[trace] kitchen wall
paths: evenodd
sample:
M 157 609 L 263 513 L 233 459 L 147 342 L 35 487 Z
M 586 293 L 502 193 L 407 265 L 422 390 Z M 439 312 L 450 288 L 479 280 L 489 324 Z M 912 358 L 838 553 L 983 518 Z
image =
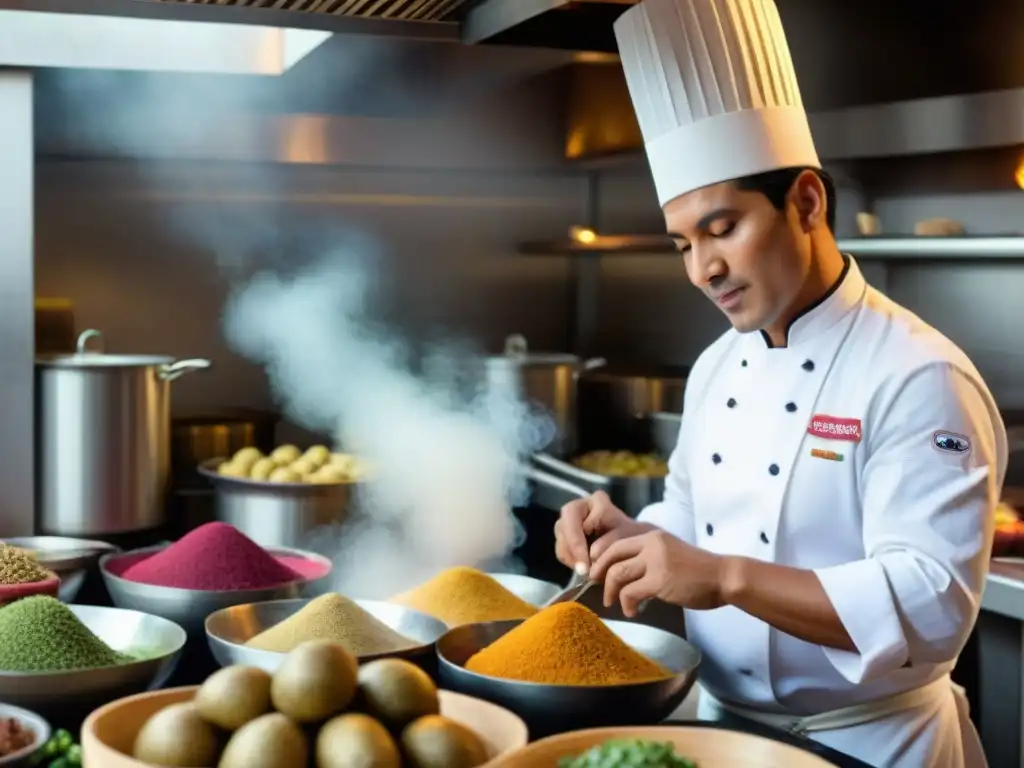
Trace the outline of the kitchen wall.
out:
M 131 115 L 136 131 L 119 137 L 142 162 L 81 142 L 82 124 L 39 119 L 36 206 L 36 295 L 73 298 L 78 328 L 101 328 L 109 350 L 209 357 L 214 368 L 174 384 L 177 412 L 229 405 L 260 407 L 271 404 L 263 371 L 234 355 L 219 336 L 220 313 L 231 284 L 230 274 L 217 265 L 258 244 L 266 260 L 286 267 L 328 251 L 353 229 L 370 237 L 380 285 L 375 314 L 412 341 L 442 336 L 466 339 L 480 348 L 497 352 L 506 333 L 523 332 L 537 349 L 565 349 L 570 275 L 565 261 L 518 257 L 515 243 L 524 238 L 560 236 L 586 215 L 587 179 L 562 168 L 561 82 L 556 78 L 530 79 L 492 95 L 461 99 L 451 115 L 420 115 L 412 108 L 397 118 L 375 117 L 340 121 L 342 157 L 331 165 L 242 161 L 224 162 L 204 156 L 203 131 L 169 129 L 158 124 L 159 110 Z M 55 101 L 51 87 L 39 99 L 45 105 Z M 217 125 L 238 118 L 225 112 Z M 184 109 L 177 119 L 196 118 Z
M 861 261 L 867 280 L 938 328 L 968 352 L 1004 408 L 1024 408 L 1024 342 L 1019 331 L 1024 322 L 1024 262 L 997 263 L 965 260 L 947 263 Z M 1024 192 L 1013 185 L 1013 171 L 1020 152 L 1002 150 L 969 155 L 887 160 L 861 166 L 831 169 L 839 187 L 837 236 L 856 236 L 855 213 L 870 209 L 880 217 L 884 233 L 909 234 L 918 220 L 942 216 L 962 221 L 970 234 L 1024 232 Z M 601 322 L 598 345 L 611 356 L 632 356 L 673 364 L 688 364 L 727 326 L 720 312 L 689 285 L 679 257 L 627 255 L 602 259 L 600 284 Z M 601 172 L 601 229 L 610 232 L 660 232 L 664 226 L 647 169 L 632 166 Z

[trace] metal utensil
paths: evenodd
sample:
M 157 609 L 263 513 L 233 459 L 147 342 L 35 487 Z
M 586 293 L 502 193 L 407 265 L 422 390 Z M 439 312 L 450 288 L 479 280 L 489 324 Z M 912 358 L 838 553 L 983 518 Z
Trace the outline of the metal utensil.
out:
M 89 630 L 110 647 L 122 652 L 138 652 L 145 658 L 128 664 L 94 669 L 39 673 L 24 673 L 0 671 L 0 701 L 45 714 L 65 714 L 68 709 L 91 708 L 114 699 L 161 687 L 169 678 L 175 667 L 187 637 L 185 631 L 174 622 L 138 611 L 93 606 L 71 605 L 67 606 Z
M 38 505 L 37 524 L 41 532 L 58 535 L 89 536 L 156 529 L 164 523 L 164 496 L 169 478 L 170 454 L 170 383 L 188 372 L 208 368 L 211 362 L 203 359 L 176 360 L 168 355 L 115 355 L 89 350 L 89 341 L 102 341 L 102 333 L 91 328 L 79 336 L 76 354 L 42 356 L 36 359 L 38 461 L 37 466 Z
M 122 558 L 137 561 L 163 550 L 163 545 L 102 557 L 99 564 L 102 577 L 113 602 L 120 608 L 143 610 L 178 623 L 191 635 L 201 636 L 204 630 L 204 621 L 211 613 L 230 606 L 274 600 L 314 597 L 328 591 L 332 566 L 329 560 L 313 553 L 285 548 L 267 548 L 268 553 L 277 556 L 301 558 L 318 565 L 314 569 L 320 572 L 319 576 L 264 589 L 221 591 L 192 590 L 158 586 L 131 581 L 120 577 L 118 566 L 123 567 Z
M 530 604 L 539 607 L 547 605 L 552 598 L 559 594 L 560 589 L 557 584 L 518 574 L 488 573 L 490 577 L 521 599 Z
M 596 581 L 588 579 L 578 579 L 574 578 L 568 587 L 549 600 L 546 605 L 548 606 L 560 603 L 578 601 L 592 587 L 598 583 Z
M 69 603 L 74 600 L 81 588 L 89 569 L 95 565 L 103 554 L 119 552 L 118 547 L 99 541 L 51 536 L 37 536 L 3 539 L 4 543 L 32 552 L 40 565 L 54 572 L 61 580 L 58 597 L 64 602 Z
M 246 647 L 245 643 L 265 630 L 287 619 L 309 604 L 310 600 L 276 600 L 268 602 L 238 605 L 214 612 L 205 620 L 205 632 L 213 656 L 221 666 L 239 664 L 258 667 L 273 674 L 288 654 Z M 358 659 L 361 663 L 384 657 L 395 657 L 413 660 L 432 654 L 434 644 L 448 629 L 444 623 L 428 615 L 391 603 L 380 601 L 354 600 L 356 604 L 393 630 L 418 644 L 398 652 L 360 655 Z
M 679 706 L 695 681 L 701 656 L 699 651 L 682 638 L 654 627 L 627 622 L 605 621 L 605 625 L 630 647 L 661 664 L 675 674 L 666 680 L 620 685 L 598 686 L 570 686 L 541 684 L 493 678 L 465 670 L 465 664 L 472 655 L 490 645 L 522 622 L 517 620 L 464 625 L 450 630 L 437 643 L 440 682 L 443 687 L 494 702 L 516 713 L 528 724 L 532 738 L 573 730 L 624 724 L 652 724 L 660 722 Z
M 267 547 L 297 547 L 307 543 L 312 532 L 320 528 L 345 522 L 355 499 L 359 483 L 353 482 L 326 485 L 302 483 L 280 483 L 228 477 L 218 473 L 217 468 L 226 458 L 218 457 L 200 464 L 198 472 L 214 486 L 216 494 L 216 519 L 232 525 L 262 546 Z

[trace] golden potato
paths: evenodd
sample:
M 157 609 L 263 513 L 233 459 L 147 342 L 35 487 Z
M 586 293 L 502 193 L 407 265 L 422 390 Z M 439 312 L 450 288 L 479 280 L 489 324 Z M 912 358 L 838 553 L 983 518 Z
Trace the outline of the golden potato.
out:
M 249 473 L 249 477 L 254 480 L 261 481 L 268 481 L 273 472 L 277 469 L 277 465 L 273 459 L 264 457 L 254 463 Z
M 270 458 L 274 460 L 279 466 L 285 466 L 289 465 L 298 459 L 301 455 L 301 451 L 294 445 L 287 444 L 278 447 L 270 454 Z

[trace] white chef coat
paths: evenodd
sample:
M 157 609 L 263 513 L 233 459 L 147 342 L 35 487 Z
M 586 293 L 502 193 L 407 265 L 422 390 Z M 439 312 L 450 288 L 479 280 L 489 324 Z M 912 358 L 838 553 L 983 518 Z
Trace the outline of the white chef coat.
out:
M 888 697 L 948 675 L 974 624 L 986 576 L 997 501 L 1007 465 L 1006 433 L 994 401 L 976 369 L 961 350 L 919 318 L 867 285 L 854 260 L 848 258 L 846 272 L 827 297 L 791 324 L 786 348 L 771 348 L 764 334 L 728 331 L 701 355 L 691 372 L 677 448 L 671 457 L 664 501 L 644 509 L 640 517 L 705 550 L 814 570 L 859 652 L 823 648 L 794 638 L 733 607 L 685 613 L 688 637 L 702 652 L 701 686 L 719 699 L 766 712 L 807 715 Z M 926 705 L 874 722 L 810 734 L 813 738 L 875 766 L 910 768 L 976 768 L 962 748 L 959 721 L 977 745 L 977 736 L 951 691 Z

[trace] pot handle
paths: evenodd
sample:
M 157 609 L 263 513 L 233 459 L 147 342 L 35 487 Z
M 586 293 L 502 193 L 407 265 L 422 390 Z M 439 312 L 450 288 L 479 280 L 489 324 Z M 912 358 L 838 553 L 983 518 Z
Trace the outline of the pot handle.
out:
M 97 339 L 98 349 L 94 352 L 102 353 L 104 346 L 102 332 L 96 329 L 89 329 L 82 332 L 78 337 L 76 344 L 76 354 L 82 355 L 91 352 L 87 348 L 88 342 L 92 339 Z
M 587 496 L 598 490 L 606 490 L 611 487 L 612 483 L 611 477 L 584 470 L 568 462 L 560 460 L 546 453 L 539 453 L 532 456 L 533 462 L 548 470 L 555 475 L 566 478 L 563 482 L 567 482 L 576 487 L 591 488 L 587 492 Z
M 506 337 L 504 345 L 504 354 L 509 357 L 523 357 L 527 355 L 528 351 L 528 343 L 526 338 L 521 334 L 511 334 Z
M 204 359 L 186 359 L 162 366 L 159 372 L 159 377 L 164 381 L 171 382 L 190 372 L 206 369 L 211 366 L 211 361 Z
M 567 493 L 577 498 L 585 499 L 590 497 L 591 492 L 566 480 L 528 465 L 524 465 L 522 468 L 526 478 L 538 484 L 560 491 Z

